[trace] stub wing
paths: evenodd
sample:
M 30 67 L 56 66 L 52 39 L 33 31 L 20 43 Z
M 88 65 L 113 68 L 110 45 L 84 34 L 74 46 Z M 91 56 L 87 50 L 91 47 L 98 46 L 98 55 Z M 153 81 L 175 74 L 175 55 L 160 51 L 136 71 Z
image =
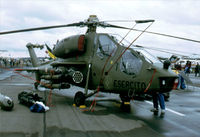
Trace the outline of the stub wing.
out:
M 86 62 L 80 61 L 76 62 L 78 61 L 69 61 L 71 62 L 67 61 L 68 62 L 61 61 L 63 62 L 59 61 L 54 61 L 56 62 L 52 62 L 51 65 L 52 66 L 56 67 L 57 66 L 68 66 L 72 65 L 70 66 L 79 65 L 86 65 Z
M 28 68 L 18 68 L 13 70 L 16 71 L 21 71 L 34 72 L 38 72 L 39 70 L 39 68 L 37 67 L 32 67 Z
M 68 62 L 64 61 L 54 61 L 54 62 L 43 65 L 37 67 L 33 67 L 21 68 L 14 69 L 14 71 L 20 71 L 35 72 L 44 72 L 55 71 L 57 70 L 53 67 L 66 66 L 70 66 L 68 67 L 73 66 L 77 66 L 86 65 L 86 62 L 81 61 L 77 62 L 76 60 L 76 62 L 70 61 L 72 62 L 66 61 Z

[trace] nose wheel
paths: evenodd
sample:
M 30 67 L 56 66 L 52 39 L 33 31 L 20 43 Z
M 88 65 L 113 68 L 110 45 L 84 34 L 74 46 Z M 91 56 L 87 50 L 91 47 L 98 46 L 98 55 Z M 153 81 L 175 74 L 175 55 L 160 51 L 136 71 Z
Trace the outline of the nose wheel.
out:
M 74 102 L 76 105 L 78 107 L 82 105 L 85 105 L 85 100 L 86 98 L 83 92 L 79 91 L 75 94 L 74 101 Z

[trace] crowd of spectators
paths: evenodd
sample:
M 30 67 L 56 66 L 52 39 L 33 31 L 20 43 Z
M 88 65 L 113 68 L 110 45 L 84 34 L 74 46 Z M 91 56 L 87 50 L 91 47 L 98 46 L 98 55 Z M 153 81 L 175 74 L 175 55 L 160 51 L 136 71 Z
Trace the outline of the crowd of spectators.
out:
M 6 68 L 10 68 L 21 67 L 30 66 L 31 64 L 31 60 L 28 58 L 12 58 L 0 57 L 0 65 L 1 69 Z

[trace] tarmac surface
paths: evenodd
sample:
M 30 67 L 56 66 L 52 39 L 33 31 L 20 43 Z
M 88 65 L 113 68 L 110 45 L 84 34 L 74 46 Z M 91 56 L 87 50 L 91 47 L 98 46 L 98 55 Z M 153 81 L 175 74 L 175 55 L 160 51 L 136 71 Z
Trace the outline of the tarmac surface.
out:
M 40 91 L 36 91 L 39 95 L 45 98 L 45 94 L 46 92 L 47 101 L 51 109 L 45 113 L 34 113 L 30 112 L 29 108 L 18 103 L 18 99 L 17 98 L 18 94 L 24 90 L 33 90 L 33 85 L 34 81 L 28 78 L 25 78 L 8 70 L 0 73 L 0 92 L 12 98 L 15 104 L 13 111 L 6 111 L 0 110 L 0 137 L 64 137 L 62 136 L 71 137 L 145 137 L 160 137 L 164 136 L 171 137 L 200 137 L 200 100 L 199 102 L 200 94 L 200 77 L 195 77 L 191 75 L 191 79 L 195 84 L 195 86 L 187 86 L 187 90 L 173 90 L 171 93 L 169 102 L 166 102 L 166 113 L 164 117 L 159 116 L 154 116 L 150 110 L 152 107 L 152 101 L 131 101 L 131 112 L 127 113 L 120 110 L 119 98 L 118 95 L 101 93 L 95 100 L 113 100 L 111 101 L 105 101 L 97 102 L 94 112 L 88 111 L 94 97 L 88 100 L 86 103 L 87 108 L 79 108 L 73 106 L 73 97 L 76 91 L 81 90 L 80 88 L 76 87 L 66 90 L 54 90 L 52 95 L 44 89 L 40 87 Z M 34 74 L 23 72 L 23 75 L 34 78 Z

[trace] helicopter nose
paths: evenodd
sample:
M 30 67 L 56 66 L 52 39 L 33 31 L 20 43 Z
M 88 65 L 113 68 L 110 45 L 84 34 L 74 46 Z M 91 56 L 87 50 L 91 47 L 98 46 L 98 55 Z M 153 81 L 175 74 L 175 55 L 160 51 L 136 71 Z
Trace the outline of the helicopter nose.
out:
M 177 83 L 176 80 L 177 82 L 177 77 L 159 77 L 160 91 L 164 93 L 164 92 L 168 92 L 175 88 L 176 85 L 177 87 Z

